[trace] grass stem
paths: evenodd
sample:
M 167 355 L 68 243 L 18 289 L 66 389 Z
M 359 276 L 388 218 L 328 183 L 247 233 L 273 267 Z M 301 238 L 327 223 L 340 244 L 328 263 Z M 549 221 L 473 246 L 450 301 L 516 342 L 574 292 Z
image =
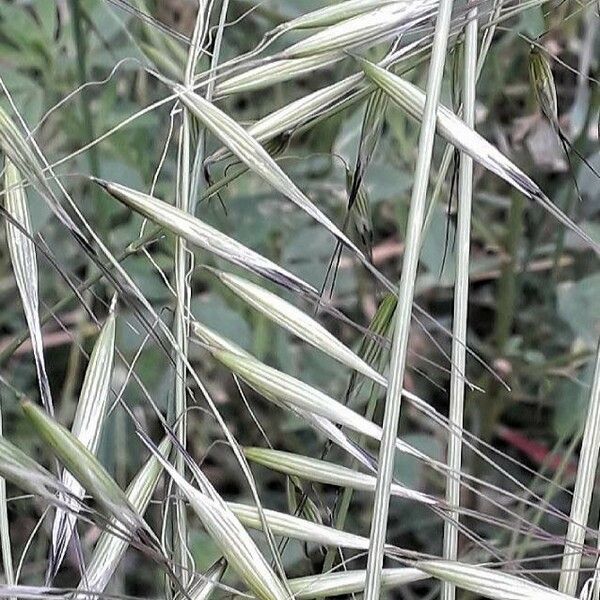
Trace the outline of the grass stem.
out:
M 458 197 L 458 215 L 456 237 L 457 248 L 456 255 L 456 278 L 455 287 L 449 418 L 451 426 L 448 445 L 448 465 L 450 469 L 446 490 L 446 501 L 450 507 L 460 508 L 460 475 L 462 460 L 462 435 L 465 389 L 466 347 L 469 289 L 470 244 L 471 216 L 473 189 L 473 159 L 465 153 L 461 153 L 460 158 Z M 474 8 L 468 15 L 469 20 L 465 29 L 463 87 L 463 118 L 471 128 L 475 125 L 476 76 L 477 70 L 477 39 L 478 35 L 477 12 Z M 456 560 L 458 556 L 458 510 L 453 510 L 444 524 L 443 557 L 448 560 Z M 454 584 L 444 581 L 442 585 L 442 600 L 454 600 L 456 593 Z
M 566 536 L 559 585 L 559 591 L 574 596 L 576 592 L 582 555 L 582 546 L 585 540 L 585 530 L 588 520 L 600 448 L 600 342 L 597 348 L 594 372 L 591 389 L 575 485 L 569 523 Z
M 5 583 L 10 586 L 15 584 L 15 579 L 12 555 L 12 548 L 10 534 L 10 525 L 8 517 L 6 489 L 6 480 L 0 477 L 0 540 L 3 568 Z M 3 422 L 2 407 L 0 403 L 0 437 L 3 433 Z
M 365 600 L 379 600 L 381 588 L 381 574 L 389 508 L 390 491 L 394 464 L 395 444 L 400 413 L 401 399 L 407 354 L 416 276 L 419 259 L 420 241 L 426 205 L 426 199 L 436 126 L 436 118 L 444 69 L 453 4 L 452 0 L 442 0 L 439 5 L 427 85 L 427 93 L 419 142 L 418 155 L 407 226 L 406 248 L 399 290 L 399 300 L 396 313 L 390 365 L 390 378 L 386 401 L 383 425 L 383 433 L 379 454 L 379 465 L 373 509 L 365 591 Z

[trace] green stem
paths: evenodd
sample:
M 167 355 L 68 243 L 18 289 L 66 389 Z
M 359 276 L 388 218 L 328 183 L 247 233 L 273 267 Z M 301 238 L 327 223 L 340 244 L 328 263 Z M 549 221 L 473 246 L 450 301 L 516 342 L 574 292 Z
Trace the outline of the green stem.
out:
M 420 243 L 426 206 L 427 192 L 436 125 L 436 119 L 447 49 L 453 2 L 449 0 L 440 0 L 427 85 L 427 93 L 419 141 L 418 156 L 408 219 L 405 254 L 399 288 L 399 300 L 395 317 L 395 327 L 390 364 L 390 378 L 386 400 L 379 456 L 379 464 L 373 509 L 365 587 L 365 600 L 379 600 L 381 589 L 381 576 L 388 519 L 390 492 L 393 470 L 396 438 L 400 413 L 401 401 L 407 354 L 416 276 L 419 259 Z
M 465 388 L 464 376 L 466 365 L 467 327 L 469 288 L 470 242 L 473 183 L 473 159 L 465 153 L 461 153 L 460 162 L 458 197 L 457 244 L 457 259 L 454 307 L 449 419 L 450 431 L 448 446 L 448 465 L 451 470 L 447 480 L 446 499 L 449 507 L 455 508 L 444 523 L 443 555 L 445 559 L 455 561 L 458 556 L 458 527 L 460 500 L 460 474 L 462 463 L 462 436 Z M 464 121 L 473 129 L 475 125 L 475 114 L 478 28 L 476 18 L 478 12 L 474 8 L 469 14 L 469 21 L 465 30 L 463 88 Z M 442 582 L 442 600 L 454 600 L 456 593 L 455 585 L 448 582 Z
M 568 527 L 564 547 L 564 552 L 559 583 L 559 591 L 570 596 L 574 596 L 576 592 L 586 531 L 600 450 L 600 341 L 597 347 L 594 372 L 584 429 L 583 437 Z
M 12 549 L 10 535 L 10 525 L 8 517 L 6 489 L 6 480 L 0 477 L 0 535 L 1 551 L 4 575 L 6 585 L 14 585 L 15 579 L 12 556 Z M 0 402 L 0 437 L 3 433 L 2 404 Z
M 193 260 L 190 256 L 186 240 L 178 236 L 175 245 L 175 277 L 176 307 L 174 319 L 174 336 L 181 351 L 175 358 L 175 373 L 173 403 L 169 411 L 178 441 L 182 448 L 186 448 L 187 428 L 187 374 L 186 363 L 188 352 L 189 338 L 188 334 L 189 328 L 188 317 L 190 309 L 191 292 L 188 277 L 193 268 Z M 192 118 L 187 109 L 183 106 L 178 155 L 176 206 L 186 212 L 190 212 L 190 189 Z M 187 515 L 185 502 L 182 495 L 178 492 L 174 507 L 171 530 L 175 564 L 180 565 L 178 575 L 185 587 L 188 581 L 191 565 L 189 560 Z M 196 66 L 203 40 L 205 3 L 200 2 L 187 58 L 184 76 L 184 85 L 192 86 Z M 185 472 L 185 460 L 182 452 L 176 452 L 176 465 L 178 473 L 183 476 Z
M 77 73 L 79 85 L 84 85 L 87 81 L 87 50 L 85 37 L 82 25 L 86 17 L 79 0 L 70 0 L 73 32 L 77 54 Z M 83 119 L 83 125 L 85 138 L 84 142 L 88 143 L 95 140 L 94 124 L 90 106 L 92 99 L 89 87 L 84 87 L 81 92 L 80 103 Z M 108 231 L 109 201 L 94 188 L 93 193 L 93 204 L 96 208 L 96 220 L 100 231 Z M 89 151 L 88 158 L 90 173 L 96 176 L 100 176 L 100 166 L 97 146 L 92 146 Z
M 503 267 L 501 276 L 498 285 L 498 306 L 497 310 L 494 335 L 497 348 L 499 353 L 504 353 L 513 327 L 517 294 L 517 276 L 518 254 L 522 233 L 524 212 L 523 201 L 520 195 L 515 194 L 511 203 L 506 241 L 506 252 L 510 259 Z

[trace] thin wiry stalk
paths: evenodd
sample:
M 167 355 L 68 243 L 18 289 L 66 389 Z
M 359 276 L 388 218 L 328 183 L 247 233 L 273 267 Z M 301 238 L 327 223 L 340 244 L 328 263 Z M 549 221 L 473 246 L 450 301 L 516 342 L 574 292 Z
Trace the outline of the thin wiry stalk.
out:
M 188 274 L 187 269 L 185 273 L 178 274 L 177 302 L 179 308 L 183 293 L 185 296 L 185 304 L 181 306 L 182 310 L 181 316 L 182 324 L 185 328 L 182 338 L 184 351 L 187 355 L 189 324 L 186 320 L 185 315 L 189 315 L 190 297 L 191 292 L 187 280 Z M 263 525 L 269 547 L 273 556 L 278 573 L 285 587 L 287 586 L 286 582 L 285 571 L 270 529 L 264 520 Z M 186 173 L 189 173 L 190 157 L 189 139 L 191 119 L 193 113 L 188 105 L 184 103 L 184 127 L 187 122 L 187 129 L 184 128 L 188 141 L 187 149 L 182 145 L 182 157 L 184 158 L 186 167 Z M 190 184 L 189 178 L 186 174 L 185 186 L 186 202 L 185 206 L 178 207 L 187 212 L 190 208 L 190 199 L 191 195 L 189 186 Z M 185 410 L 185 401 L 186 383 L 184 377 L 176 385 L 181 387 L 182 401 L 181 410 Z M 185 86 L 191 86 L 193 79 L 193 72 L 188 73 L 186 69 L 186 73 Z M 181 468 L 180 473 L 183 473 L 183 464 L 181 455 L 179 453 L 177 461 L 181 461 Z M 182 251 L 184 255 L 188 252 L 184 244 Z M 178 243 L 184 242 L 183 238 L 178 238 Z M 186 256 L 181 256 L 182 264 Z M 184 430 L 182 436 L 185 441 L 185 432 Z M 252 485 L 250 478 L 248 482 Z M 185 370 L 181 373 L 184 376 Z M 183 275 L 183 279 L 178 279 Z
M 530 512 L 530 516 L 526 515 L 527 522 L 537 527 L 544 516 L 543 506 L 547 506 L 551 502 L 555 495 L 564 489 L 560 484 L 560 482 L 566 474 L 567 468 L 576 450 L 580 445 L 583 434 L 583 429 L 582 428 L 574 435 L 571 441 L 561 453 L 561 463 L 559 467 L 556 471 L 548 487 L 540 505 L 532 506 Z M 531 537 L 529 534 L 525 535 L 521 543 L 517 545 L 517 540 L 521 532 L 515 531 L 512 534 L 511 546 L 515 551 L 511 551 L 510 556 L 514 557 L 518 560 L 523 558 L 526 554 L 531 544 Z M 560 448 L 565 446 L 564 441 L 567 436 L 563 435 L 557 442 L 539 472 L 535 476 L 530 486 L 530 489 L 535 489 L 536 483 L 544 478 L 544 471 L 547 466 L 547 464 Z M 529 495 L 529 490 L 525 490 L 523 506 L 523 515 L 527 509 L 526 502 Z
M 470 238 L 473 185 L 473 159 L 465 153 L 461 153 L 460 158 L 458 213 L 456 236 L 456 276 L 454 302 L 453 336 L 451 370 L 449 422 L 457 429 L 450 431 L 448 443 L 448 456 L 449 476 L 447 480 L 446 499 L 449 506 L 458 508 L 460 504 L 460 475 L 462 460 L 462 435 L 465 387 L 464 373 L 466 366 L 466 347 L 469 288 Z M 477 62 L 477 11 L 475 7 L 469 14 L 469 20 L 465 29 L 463 85 L 463 119 L 472 129 L 475 123 L 476 72 Z M 448 560 L 456 560 L 458 556 L 458 510 L 451 512 L 444 524 L 443 557 Z M 454 600 L 456 593 L 454 584 L 444 581 L 442 585 L 442 600 Z
M 399 419 L 404 375 L 406 364 L 413 298 L 419 257 L 420 240 L 426 204 L 426 198 L 436 125 L 436 117 L 444 68 L 453 4 L 452 0 L 442 0 L 439 5 L 427 85 L 427 95 L 419 141 L 418 156 L 408 218 L 405 253 L 399 289 L 399 302 L 396 312 L 390 364 L 390 376 L 384 414 L 383 431 L 379 454 L 379 464 L 373 509 L 365 591 L 365 600 L 375 600 L 379 598 L 381 589 L 381 572 L 383 565 L 383 551 L 385 543 L 395 451 L 395 444 Z
M 595 483 L 595 477 L 600 449 L 600 342 L 597 348 L 594 373 L 592 382 L 579 462 L 572 503 L 569 523 L 565 540 L 565 546 L 559 583 L 559 591 L 569 595 L 574 595 L 576 591 L 582 554 L 592 495 Z
M 189 324 L 186 317 L 189 312 L 191 293 L 188 278 L 193 268 L 193 258 L 187 247 L 187 241 L 182 237 L 177 236 L 175 243 L 175 279 L 176 305 L 174 321 L 174 336 L 182 352 L 177 354 L 175 361 L 175 370 L 172 420 L 178 441 L 182 447 L 186 448 L 187 412 L 187 403 L 186 398 L 187 386 L 185 361 L 188 351 Z M 183 107 L 179 143 L 176 204 L 182 211 L 189 212 L 190 204 L 191 131 L 192 119 L 187 108 Z M 187 582 L 189 569 L 192 565 L 187 545 L 188 532 L 186 510 L 181 494 L 178 489 L 173 509 L 171 531 L 175 563 L 180 566 L 179 576 L 184 586 Z M 194 74 L 203 41 L 204 21 L 206 6 L 204 1 L 200 1 L 191 42 L 189 47 L 184 76 L 184 84 L 189 85 L 193 82 Z M 185 466 L 183 456 L 178 452 L 176 459 L 176 467 L 178 472 L 183 475 Z
M 10 533 L 10 525 L 8 517 L 6 490 L 6 480 L 0 476 L 0 541 L 4 578 L 7 585 L 15 585 L 15 581 Z M 0 402 L 0 438 L 3 434 L 3 423 L 2 406 Z
M 203 127 L 200 133 L 193 163 L 194 169 L 191 179 L 191 186 L 188 210 L 193 214 L 196 206 L 196 195 L 198 183 L 198 174 L 205 155 L 206 134 L 207 130 Z M 260 521 L 279 575 L 285 588 L 289 592 L 285 570 L 272 533 L 259 502 L 257 502 Z M 214 73 L 217 69 L 226 17 L 230 0 L 223 0 L 217 33 L 215 41 L 209 74 Z M 216 81 L 211 78 L 207 86 L 205 98 L 208 102 L 212 101 Z M 258 493 L 248 477 L 254 497 L 258 500 Z M 193 83 L 193 73 L 191 78 L 186 77 L 185 84 L 191 87 Z M 184 106 L 185 114 L 190 118 L 189 107 Z

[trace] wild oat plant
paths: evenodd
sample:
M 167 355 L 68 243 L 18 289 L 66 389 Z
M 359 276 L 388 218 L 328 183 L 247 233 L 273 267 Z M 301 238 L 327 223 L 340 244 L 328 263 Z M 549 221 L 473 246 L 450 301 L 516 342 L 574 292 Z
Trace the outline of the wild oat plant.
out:
M 0 477 L 1 597 L 12 598 L 321 598 L 362 594 L 366 598 L 485 598 L 524 600 L 600 597 L 596 471 L 600 447 L 600 280 L 596 270 L 600 244 L 599 148 L 600 8 L 595 0 L 251 0 L 5 0 L 0 6 L 0 148 L 2 156 L 1 364 Z

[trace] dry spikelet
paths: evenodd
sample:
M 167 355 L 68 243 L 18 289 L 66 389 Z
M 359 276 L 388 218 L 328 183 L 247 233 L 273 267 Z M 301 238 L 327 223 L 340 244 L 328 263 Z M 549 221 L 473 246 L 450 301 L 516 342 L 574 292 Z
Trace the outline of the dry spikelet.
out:
M 372 439 L 381 440 L 382 431 L 380 427 L 319 390 L 293 377 L 264 364 L 253 358 L 221 350 L 217 350 L 212 353 L 217 359 L 238 375 L 257 391 L 262 394 L 268 399 L 275 397 L 286 404 L 299 408 L 303 411 L 324 417 L 330 421 L 344 426 L 354 431 L 364 434 Z M 444 468 L 444 466 L 401 440 L 396 439 L 396 449 L 409 454 L 427 462 Z
M 97 451 L 104 422 L 110 387 L 114 356 L 114 346 L 116 326 L 114 309 L 116 298 L 112 302 L 110 314 L 103 326 L 93 349 L 83 383 L 72 427 L 72 433 L 93 455 Z M 51 546 L 47 574 L 47 584 L 53 579 L 63 560 L 75 526 L 78 509 L 77 501 L 83 498 L 85 490 L 81 485 L 68 471 L 64 471 L 62 477 L 63 484 L 70 493 L 70 497 L 63 500 L 71 507 L 69 513 L 57 508 L 53 524 Z
M 363 550 L 368 549 L 368 539 L 364 537 L 353 534 L 312 521 L 269 509 L 263 509 L 265 518 L 273 534 L 327 546 L 336 546 Z M 244 526 L 252 529 L 263 530 L 260 515 L 256 507 L 238 503 L 228 502 L 227 505 Z
M 388 4 L 399 4 L 405 2 L 405 0 L 345 0 L 334 5 L 315 10 L 307 13 L 280 25 L 273 33 L 293 30 L 326 27 L 334 25 L 345 20 L 382 7 Z
M 565 226 L 572 230 L 598 254 L 600 254 L 600 246 L 584 231 L 549 200 L 536 183 L 495 147 L 466 124 L 446 107 L 439 105 L 437 113 L 437 132 L 457 148 L 470 156 L 477 162 L 500 177 L 531 200 L 539 204 Z M 417 120 L 421 120 L 425 103 L 425 94 L 418 87 L 378 66 L 363 59 L 358 59 L 366 75 L 385 91 L 392 100 Z
M 538 47 L 532 46 L 529 56 L 529 69 L 530 81 L 534 90 L 537 102 L 543 114 L 553 125 L 558 123 L 558 104 L 556 88 L 550 64 L 547 58 Z
M 311 481 L 372 492 L 375 490 L 376 479 L 372 475 L 364 474 L 349 468 L 329 462 L 297 454 L 264 448 L 253 447 L 244 449 L 245 456 L 252 461 L 282 473 Z M 392 483 L 391 492 L 393 496 L 415 500 L 424 504 L 435 505 L 438 501 L 434 498 L 425 494 L 412 490 L 396 483 Z
M 185 106 L 243 163 L 322 226 L 342 244 L 351 251 L 368 271 L 386 286 L 391 287 L 390 282 L 371 264 L 367 258 L 349 238 L 323 213 L 319 210 L 283 171 L 263 147 L 241 126 L 212 103 L 183 86 L 177 85 L 174 89 Z
M 200 576 L 193 576 L 191 582 L 186 588 L 185 593 L 180 592 L 175 596 L 175 600 L 208 600 L 217 587 L 227 568 L 227 563 L 225 559 L 221 558 L 214 563 L 211 567 Z
M 286 600 L 288 595 L 285 588 L 256 545 L 239 521 L 219 497 L 211 497 L 201 492 L 186 481 L 170 463 L 160 458 L 163 465 L 187 499 L 196 514 L 203 524 L 208 534 L 219 548 L 228 563 L 239 575 L 257 597 L 263 600 Z
M 331 441 L 346 451 L 358 461 L 369 469 L 373 469 L 373 459 L 361 448 L 352 441 L 343 431 L 327 418 L 302 409 L 295 405 L 286 404 L 264 390 L 260 392 L 271 402 L 281 408 L 290 410 Z M 251 359 L 251 355 L 236 344 L 216 333 L 197 321 L 192 321 L 192 333 L 194 337 L 211 351 L 222 350 Z
M 132 535 L 150 531 L 149 529 L 120 488 L 92 453 L 74 436 L 44 411 L 29 401 L 23 401 L 21 405 L 24 413 L 40 437 L 56 457 L 98 503 L 109 517 L 114 517 Z
M 264 288 L 238 276 L 221 271 L 215 271 L 220 280 L 231 290 L 254 308 L 279 325 L 341 363 L 359 372 L 381 385 L 386 386 L 385 378 L 378 373 L 341 342 L 314 319 L 290 303 Z
M 187 213 L 156 198 L 116 183 L 93 179 L 100 185 L 112 196 L 134 210 L 187 240 L 187 241 L 229 261 L 286 287 L 311 294 L 317 293 L 313 287 L 268 259 Z
M 0 435 L 0 476 L 14 484 L 20 489 L 54 502 L 56 491 L 64 491 L 63 485 L 56 477 L 4 437 Z
M 410 0 L 405 0 L 381 6 L 370 12 L 366 12 L 333 25 L 296 43 L 281 53 L 285 58 L 299 58 L 334 52 L 347 51 L 363 45 L 372 45 L 393 35 L 399 35 L 403 31 L 415 26 L 434 14 L 438 4 L 438 0 L 424 0 L 417 2 Z
M 563 600 L 572 599 L 572 597 L 543 586 L 513 575 L 489 568 L 469 565 L 455 561 L 433 560 L 429 561 L 418 561 L 415 566 L 422 571 L 442 580 L 450 582 L 463 589 L 492 600 Z
M 323 598 L 360 593 L 364 591 L 366 576 L 366 570 L 353 570 L 343 572 L 314 575 L 291 579 L 288 582 L 297 600 L 309 600 L 313 598 Z M 388 590 L 407 584 L 429 578 L 426 573 L 414 568 L 407 567 L 382 569 L 381 580 L 382 589 Z
M 53 404 L 49 382 L 46 369 L 39 311 L 38 286 L 38 271 L 35 244 L 25 233 L 7 220 L 6 225 L 6 235 L 10 258 L 30 334 L 40 394 L 41 402 L 49 414 L 53 414 Z M 30 236 L 34 235 L 31 223 L 26 193 L 22 183 L 22 177 L 16 166 L 7 158 L 5 164 L 4 182 L 5 196 L 5 210 Z

